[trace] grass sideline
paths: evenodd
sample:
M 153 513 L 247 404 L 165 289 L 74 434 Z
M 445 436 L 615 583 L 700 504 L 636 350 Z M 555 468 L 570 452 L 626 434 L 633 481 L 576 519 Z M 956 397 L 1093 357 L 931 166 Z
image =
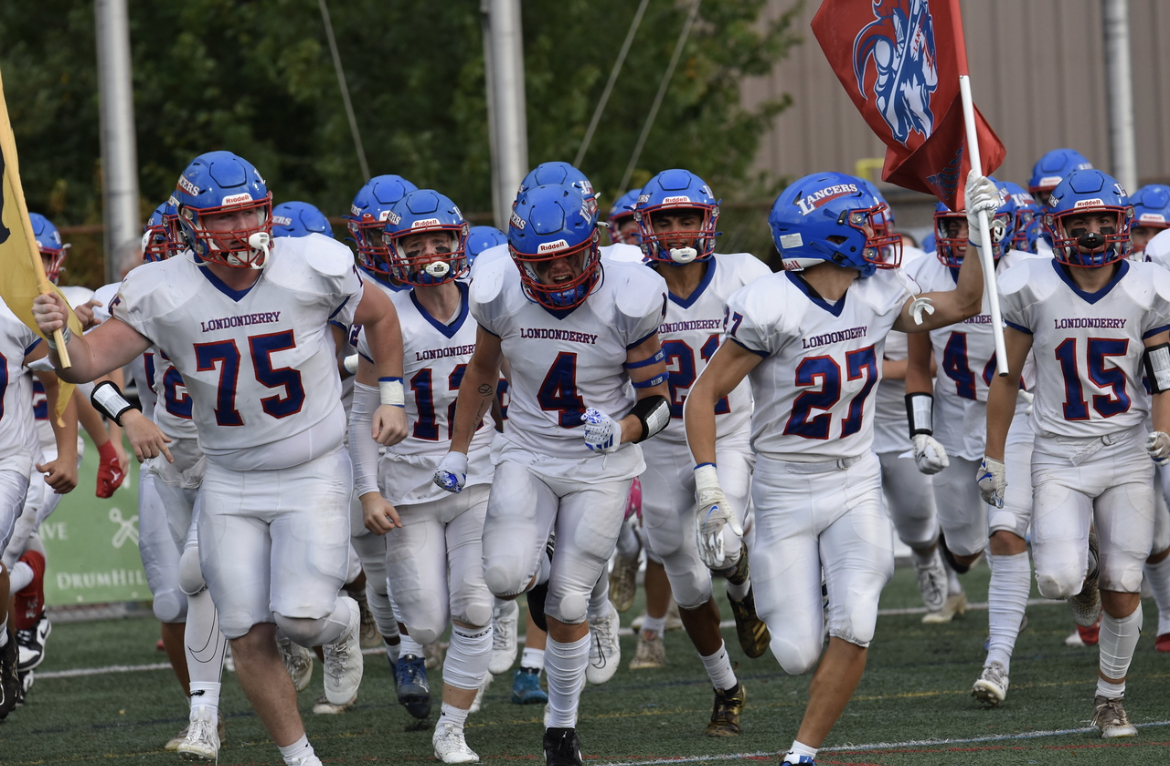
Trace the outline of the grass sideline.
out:
M 1104 741 L 1088 730 L 1097 660 L 1096 648 L 1066 648 L 1062 641 L 1072 629 L 1071 613 L 1062 605 L 1033 606 L 1015 654 L 1008 700 L 1001 710 L 984 710 L 968 694 L 980 669 L 987 626 L 986 611 L 973 611 L 948 626 L 926 626 L 915 613 L 881 616 L 865 679 L 818 757 L 819 766 L 928 766 L 956 764 L 1162 764 L 1170 762 L 1170 657 L 1152 651 L 1156 614 L 1152 600 L 1144 601 L 1146 627 L 1131 671 L 1127 708 L 1140 730 L 1137 739 Z M 787 677 L 770 656 L 748 661 L 738 650 L 732 629 L 723 631 L 749 694 L 742 737 L 718 740 L 702 737 L 712 701 L 711 689 L 684 634 L 667 634 L 668 669 L 632 672 L 623 667 L 608 685 L 587 688 L 582 698 L 579 729 L 586 761 L 592 764 L 724 764 L 737 759 L 775 764 L 794 736 L 807 696 L 808 677 Z M 6 766 L 41 764 L 178 764 L 179 758 L 161 747 L 186 721 L 185 703 L 169 669 L 38 679 L 25 705 L 0 724 L 0 762 Z M 429 737 L 438 711 L 420 727 L 396 704 L 386 658 L 371 654 L 358 705 L 342 716 L 313 716 L 311 706 L 321 691 L 321 667 L 299 701 L 310 738 L 325 764 L 434 763 Z M 159 626 L 151 619 L 139 618 L 55 626 L 41 673 L 166 662 L 154 648 Z M 485 708 L 469 720 L 466 739 L 484 763 L 540 763 L 541 708 L 514 705 L 509 702 L 510 677 L 499 676 L 487 693 Z M 280 766 L 281 759 L 232 676 L 226 673 L 221 706 L 227 717 L 227 737 L 218 762 L 223 766 Z M 918 607 L 913 569 L 899 569 L 883 596 L 884 610 Z M 988 570 L 983 565 L 964 578 L 971 602 L 985 602 Z M 635 638 L 622 638 L 623 657 L 633 656 Z M 624 626 L 638 613 L 638 607 L 622 616 Z M 432 672 L 432 689 L 439 689 L 439 678 Z

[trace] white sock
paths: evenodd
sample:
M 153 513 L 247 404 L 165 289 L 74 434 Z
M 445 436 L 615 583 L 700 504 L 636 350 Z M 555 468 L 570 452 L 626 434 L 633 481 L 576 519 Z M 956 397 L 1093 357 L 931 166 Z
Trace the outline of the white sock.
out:
M 647 613 L 643 620 L 641 631 L 643 635 L 654 634 L 661 636 L 664 633 L 667 620 L 667 616 L 657 617 L 652 617 Z
M 792 746 L 786 755 L 790 754 L 796 756 L 807 756 L 811 758 L 815 758 L 818 751 L 819 750 L 794 740 Z
M 948 596 L 957 595 L 963 591 L 958 575 L 951 567 L 946 565 L 944 559 L 944 568 L 947 572 Z
M 609 585 L 607 572 L 603 571 L 595 584 L 591 593 L 587 614 L 590 622 L 598 620 L 609 615 Z
M 384 644 L 390 661 L 396 664 L 401 654 L 401 650 L 402 644 L 400 640 L 392 644 L 390 641 L 384 638 Z
M 911 548 L 913 562 L 917 568 L 923 569 L 932 564 L 936 555 L 939 555 L 937 549 L 933 549 L 925 552 L 921 552 L 917 549 Z
M 1099 666 L 1101 675 L 1109 678 L 1122 679 L 1126 677 L 1140 634 L 1143 615 L 1140 601 L 1137 608 L 1130 616 L 1118 619 L 1103 612 L 1101 620 L 1099 646 Z M 1119 697 L 1124 695 L 1125 682 L 1111 683 L 1098 678 L 1098 694 L 1109 697 Z
M 737 585 L 727 581 L 726 586 L 727 595 L 731 598 L 737 601 L 743 601 L 746 597 L 751 588 L 751 581 L 749 576 L 744 582 Z
M 1158 622 L 1157 635 L 1162 635 L 1170 632 L 1170 555 L 1156 564 L 1145 564 L 1144 573 L 1152 591 L 1158 608 Z M 14 585 L 13 591 L 17 590 Z
M 463 729 L 469 714 L 468 710 L 459 708 L 445 702 L 441 706 L 441 714 L 436 727 L 440 726 L 445 723 L 449 723 L 454 724 L 458 729 Z
M 523 651 L 520 666 L 523 668 L 538 670 L 538 673 L 543 671 L 545 666 L 545 650 L 541 649 L 531 649 L 526 647 Z
M 738 683 L 727 652 L 725 644 L 721 644 L 719 650 L 710 656 L 699 655 L 706 670 L 714 688 L 725 691 L 734 688 Z
M 302 737 L 291 745 L 279 747 L 281 754 L 284 759 L 286 764 L 293 764 L 296 759 L 303 758 L 314 754 L 314 751 L 305 734 Z
M 394 615 L 389 594 L 379 594 L 368 580 L 365 591 L 369 608 L 379 632 L 385 640 L 397 637 L 399 633 L 396 619 Z
M 191 695 L 190 699 L 191 703 L 192 713 L 196 708 L 203 707 L 209 707 L 214 710 L 218 710 L 221 684 L 217 683 L 196 682 L 192 681 L 190 684 Z
M 467 628 L 456 625 L 452 627 L 451 638 L 443 666 L 443 678 L 445 684 L 461 689 L 478 689 L 487 675 L 491 656 L 493 639 L 493 630 L 490 624 L 486 627 L 474 628 Z
M 1012 555 L 996 555 L 988 553 L 991 575 L 988 598 L 990 639 L 986 663 L 1000 662 L 1006 669 L 1010 669 L 1010 660 L 1024 615 L 1031 582 L 1031 570 L 1029 565 L 1028 554 L 1024 552 Z
M 187 596 L 187 619 L 184 631 L 184 645 L 192 690 L 196 683 L 219 685 L 227 646 L 227 641 L 220 630 L 217 610 L 206 588 L 192 596 Z
M 10 571 L 10 594 L 15 594 L 27 587 L 34 580 L 34 573 L 30 566 L 24 561 L 18 561 Z
M 400 633 L 399 656 L 404 657 L 408 655 L 412 655 L 416 657 L 423 657 L 423 646 L 406 633 Z
M 549 637 L 546 649 L 546 666 L 549 701 L 547 727 L 554 728 L 575 728 L 579 698 L 585 685 L 585 672 L 588 664 L 590 636 L 586 635 L 577 641 L 570 643 L 560 643 Z

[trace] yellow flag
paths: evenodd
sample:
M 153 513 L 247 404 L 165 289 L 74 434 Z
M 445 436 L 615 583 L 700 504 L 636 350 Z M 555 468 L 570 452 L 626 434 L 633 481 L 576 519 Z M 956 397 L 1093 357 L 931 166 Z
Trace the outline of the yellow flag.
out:
M 0 76 L 0 173 L 2 177 L 0 188 L 0 296 L 13 313 L 29 327 L 43 337 L 32 316 L 32 302 L 37 295 L 53 291 L 60 292 L 46 277 L 32 228 L 19 176 L 16 145 L 3 93 L 3 82 Z M 72 397 L 73 385 L 61 382 L 57 402 L 58 418 Z M 74 333 L 81 333 L 81 324 L 74 314 L 70 311 L 69 326 Z

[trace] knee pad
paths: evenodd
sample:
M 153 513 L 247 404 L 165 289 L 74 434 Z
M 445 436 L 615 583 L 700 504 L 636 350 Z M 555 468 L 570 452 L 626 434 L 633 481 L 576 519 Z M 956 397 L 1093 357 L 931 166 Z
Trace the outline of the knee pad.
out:
M 328 618 L 295 618 L 287 617 L 278 613 L 274 613 L 274 619 L 279 629 L 291 640 L 299 645 L 309 648 L 327 643 L 319 638 L 327 629 Z
M 191 546 L 184 550 L 180 557 L 179 564 L 179 584 L 183 593 L 189 596 L 196 595 L 207 587 L 201 570 L 198 547 Z
M 565 624 L 574 625 L 586 621 L 589 602 L 589 593 L 561 593 L 559 599 L 555 599 L 551 592 L 546 605 L 546 616 L 550 616 Z
M 493 600 L 485 600 L 476 600 L 469 603 L 464 607 L 462 614 L 453 614 L 451 618 L 470 625 L 481 626 L 486 626 L 491 624 L 493 615 Z
M 187 609 L 187 596 L 175 589 L 166 589 L 154 594 L 152 609 L 154 615 L 161 623 L 180 623 L 185 621 Z
M 778 635 L 773 633 L 770 648 L 774 656 L 784 671 L 790 675 L 800 675 L 808 672 L 816 665 L 821 653 L 822 643 L 820 634 L 805 636 L 803 642 L 797 643 L 792 639 L 802 638 L 796 634 Z
M 1083 584 L 1084 572 L 1078 567 L 1067 567 L 1062 570 L 1048 573 L 1036 572 L 1036 581 L 1038 590 L 1044 598 L 1056 600 L 1063 600 L 1078 594 Z
M 523 592 L 531 578 L 531 574 L 524 578 L 523 582 L 518 582 L 513 573 L 498 565 L 494 565 L 485 568 L 484 575 L 486 584 L 489 590 L 495 597 L 508 598 L 514 597 Z
M 490 624 L 482 628 L 465 628 L 457 625 L 452 628 L 451 639 L 443 665 L 443 682 L 459 689 L 478 689 L 487 673 L 492 651 L 493 630 Z

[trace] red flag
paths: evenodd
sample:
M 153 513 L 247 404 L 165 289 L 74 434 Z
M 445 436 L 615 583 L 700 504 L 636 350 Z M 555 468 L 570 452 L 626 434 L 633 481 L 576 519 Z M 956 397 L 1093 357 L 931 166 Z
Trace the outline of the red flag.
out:
M 967 74 L 966 51 L 958 0 L 825 0 L 812 20 L 812 29 L 837 76 L 871 128 L 888 147 L 881 179 L 902 187 L 934 195 L 955 211 L 963 206 L 963 186 L 971 165 L 965 142 L 965 130 L 958 76 Z M 976 125 L 983 173 L 988 176 L 1003 162 L 1006 148 L 976 108 Z

